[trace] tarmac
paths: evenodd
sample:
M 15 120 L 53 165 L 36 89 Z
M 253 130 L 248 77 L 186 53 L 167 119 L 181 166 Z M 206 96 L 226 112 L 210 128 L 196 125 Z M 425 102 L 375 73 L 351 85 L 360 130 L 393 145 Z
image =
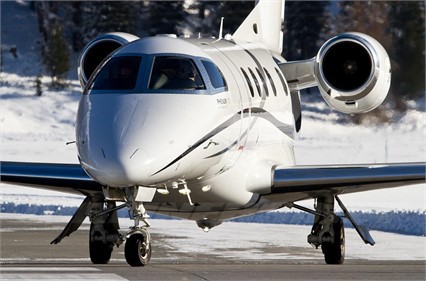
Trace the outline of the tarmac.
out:
M 266 260 L 258 259 L 244 260 L 219 256 L 212 253 L 200 253 L 189 255 L 178 253 L 170 254 L 170 249 L 166 241 L 173 238 L 153 233 L 155 243 L 153 247 L 153 256 L 149 266 L 134 268 L 127 265 L 124 256 L 124 246 L 114 249 L 110 263 L 106 265 L 92 265 L 88 256 L 88 225 L 83 225 L 81 229 L 65 239 L 58 245 L 50 245 L 50 241 L 66 226 L 63 222 L 53 222 L 49 223 L 26 219 L 1 219 L 0 246 L 0 280 L 156 280 L 282 280 L 426 280 L 426 263 L 422 260 L 401 261 L 353 260 L 346 260 L 343 265 L 326 265 L 323 260 L 315 259 L 282 259 Z M 289 247 L 288 251 L 298 251 Z

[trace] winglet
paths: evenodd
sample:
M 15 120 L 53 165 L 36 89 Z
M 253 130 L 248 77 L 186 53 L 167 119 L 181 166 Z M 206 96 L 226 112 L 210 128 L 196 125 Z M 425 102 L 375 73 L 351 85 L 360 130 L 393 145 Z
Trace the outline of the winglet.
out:
M 284 8 L 285 0 L 260 0 L 256 6 L 232 36 L 235 41 L 258 42 L 263 43 L 270 50 L 277 53 L 281 53 L 283 40 L 282 24 L 284 20 Z

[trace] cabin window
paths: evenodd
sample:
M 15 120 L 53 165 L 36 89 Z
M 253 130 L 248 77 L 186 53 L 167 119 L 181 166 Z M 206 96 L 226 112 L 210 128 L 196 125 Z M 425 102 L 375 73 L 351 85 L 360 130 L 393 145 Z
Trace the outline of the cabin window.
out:
M 188 58 L 180 57 L 164 56 L 155 58 L 149 83 L 149 89 L 154 90 L 200 90 L 207 89 L 193 60 Z
M 222 74 L 216 65 L 212 62 L 204 60 L 202 60 L 202 62 L 206 70 L 211 82 L 212 86 L 216 89 L 221 88 L 225 88 L 227 91 L 227 85 L 225 80 Z
M 264 76 L 263 76 L 258 68 L 256 68 L 256 70 L 258 74 L 261 79 L 263 86 L 264 89 L 266 94 L 266 97 L 269 97 L 269 92 L 266 81 L 265 80 Z
M 141 57 L 133 56 L 129 57 L 128 56 L 124 57 L 120 57 L 112 58 L 100 71 L 96 77 L 93 84 L 92 89 L 95 90 L 131 90 L 135 89 L 140 65 Z
M 251 75 L 255 82 L 256 87 L 258 92 L 259 97 L 261 97 L 261 90 L 259 82 L 256 77 L 253 71 L 249 68 L 249 71 Z
M 254 93 L 252 85 L 250 80 L 247 74 L 242 67 L 241 70 L 243 74 L 243 75 L 245 78 L 249 87 L 250 92 L 252 97 L 254 97 Z
M 273 80 L 270 74 L 267 70 L 268 69 L 264 68 L 263 69 L 266 74 L 266 76 L 267 76 L 270 83 L 271 84 L 274 96 L 277 96 L 276 88 Z

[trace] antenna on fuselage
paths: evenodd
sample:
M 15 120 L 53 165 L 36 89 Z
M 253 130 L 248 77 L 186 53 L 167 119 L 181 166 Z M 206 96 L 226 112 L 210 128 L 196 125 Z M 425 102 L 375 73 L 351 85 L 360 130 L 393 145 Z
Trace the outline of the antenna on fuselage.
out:
M 221 17 L 221 21 L 220 26 L 219 35 L 218 39 L 223 39 L 223 29 L 224 17 Z

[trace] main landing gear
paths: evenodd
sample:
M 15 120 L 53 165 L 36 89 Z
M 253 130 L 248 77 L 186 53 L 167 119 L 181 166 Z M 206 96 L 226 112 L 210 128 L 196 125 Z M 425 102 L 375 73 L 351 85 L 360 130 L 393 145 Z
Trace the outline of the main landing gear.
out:
M 117 214 L 115 204 L 115 203 L 104 202 L 104 198 L 98 197 L 100 198 L 93 198 L 91 204 L 92 207 L 90 216 L 91 222 L 89 237 L 89 252 L 90 258 L 93 264 L 107 264 L 110 260 L 114 245 L 118 246 L 124 242 L 123 236 L 118 232 L 119 226 Z
M 91 203 L 91 212 L 90 216 L 91 222 L 89 242 L 89 252 L 92 263 L 97 264 L 106 264 L 110 260 L 114 245 L 118 246 L 125 242 L 125 247 L 124 251 L 126 260 L 130 266 L 144 266 L 148 264 L 151 258 L 151 236 L 147 229 L 150 226 L 147 220 L 148 216 L 142 202 L 136 201 L 132 190 L 126 190 L 126 203 L 118 207 L 113 203 L 105 201 L 104 197 L 98 199 L 92 198 Z M 121 235 L 118 231 L 119 227 L 117 214 L 117 210 L 128 206 L 130 217 L 134 221 L 134 225 L 125 235 Z M 139 226 L 140 222 L 143 222 L 143 226 Z
M 308 236 L 308 242 L 317 248 L 321 247 L 325 260 L 326 264 L 343 264 L 345 257 L 345 235 L 343 222 L 341 217 L 337 216 L 334 212 L 334 200 L 336 200 L 341 208 L 346 217 L 352 224 L 360 236 L 366 244 L 374 245 L 375 243 L 373 239 L 366 228 L 361 225 L 357 224 L 346 208 L 338 197 L 329 194 L 322 197 L 317 198 L 315 207 L 315 211 L 306 208 L 295 204 L 292 207 L 311 213 L 315 215 L 313 226 L 311 232 Z
M 341 218 L 334 214 L 334 197 L 330 195 L 324 197 L 318 198 L 315 207 L 315 217 L 313 226 L 310 235 L 308 235 L 308 242 L 317 248 L 321 246 L 322 251 L 324 255 L 327 264 L 341 264 L 344 262 L 345 252 L 345 239 L 343 222 Z

